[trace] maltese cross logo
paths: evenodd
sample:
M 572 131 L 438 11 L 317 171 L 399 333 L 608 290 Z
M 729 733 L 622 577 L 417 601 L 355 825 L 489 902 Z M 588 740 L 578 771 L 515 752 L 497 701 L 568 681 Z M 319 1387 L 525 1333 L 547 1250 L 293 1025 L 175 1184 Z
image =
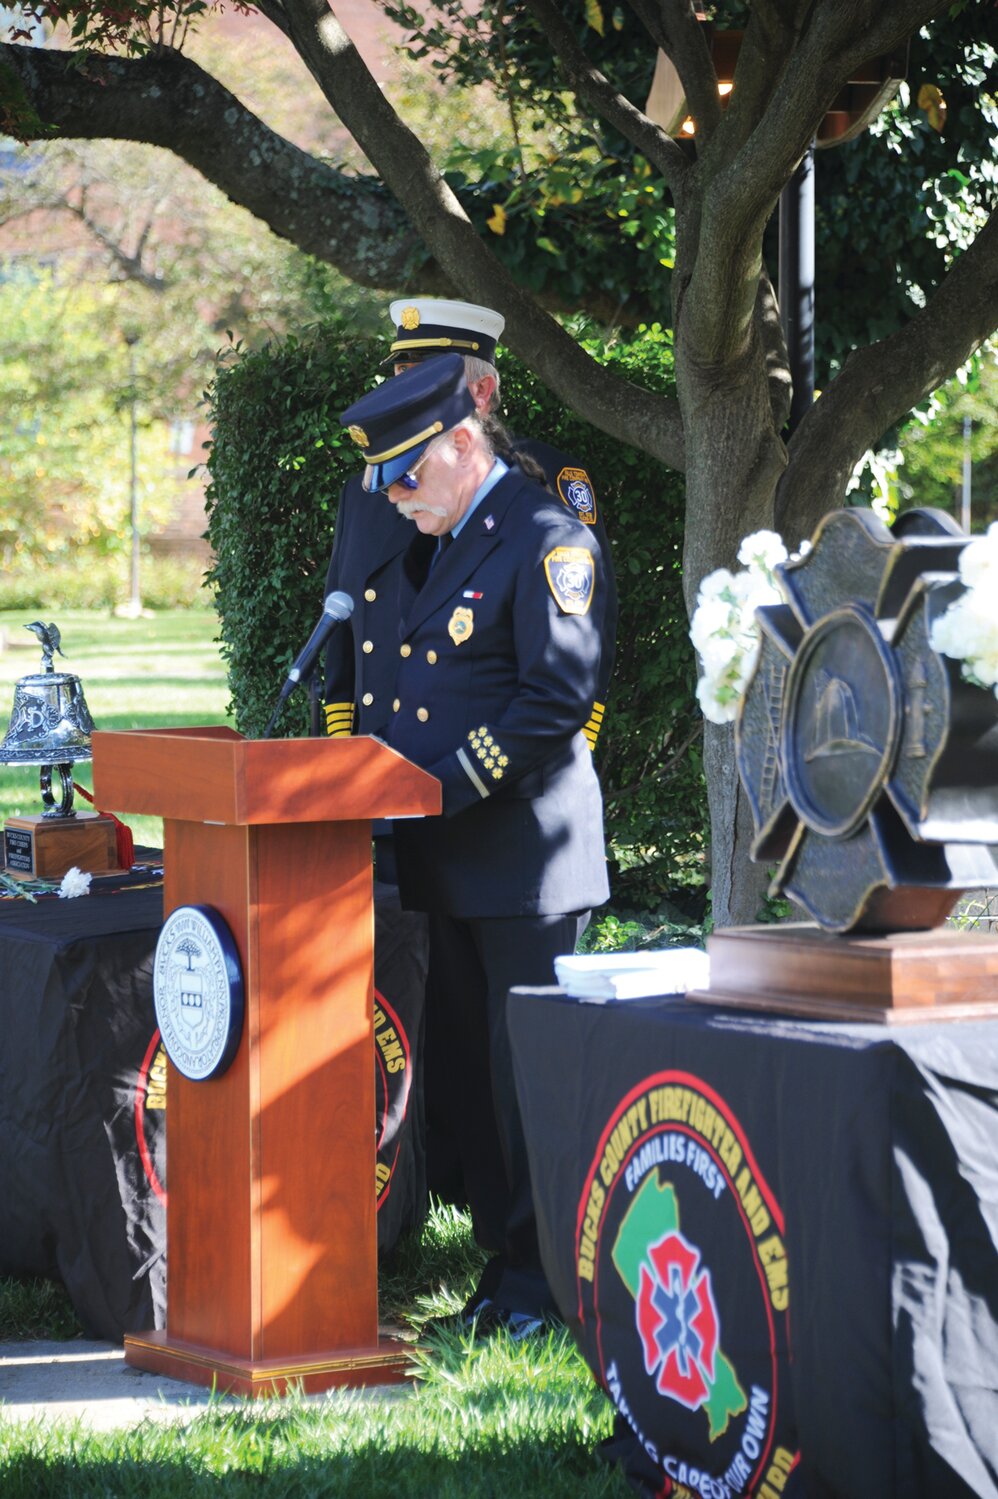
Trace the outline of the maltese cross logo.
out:
M 647 1249 L 647 1258 L 640 1266 L 639 1292 L 636 1301 L 636 1323 L 642 1342 L 646 1372 L 655 1377 L 657 1391 L 694 1412 L 705 1403 L 715 1379 L 715 1360 L 719 1338 L 719 1324 L 709 1271 L 700 1267 L 700 1253 L 678 1232 L 671 1232 Z

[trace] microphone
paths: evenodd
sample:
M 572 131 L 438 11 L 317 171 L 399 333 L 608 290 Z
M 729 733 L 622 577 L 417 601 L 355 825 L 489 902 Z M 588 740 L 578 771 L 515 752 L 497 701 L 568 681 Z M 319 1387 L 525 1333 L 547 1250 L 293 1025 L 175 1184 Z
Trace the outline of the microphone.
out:
M 269 738 L 283 704 L 301 681 L 311 675 L 319 655 L 329 636 L 336 625 L 348 619 L 353 612 L 354 602 L 350 595 L 342 591 L 334 591 L 326 597 L 322 614 L 305 645 L 297 656 L 288 673 L 270 721 L 263 737 Z
M 354 608 L 354 602 L 350 595 L 341 591 L 335 591 L 326 596 L 322 616 L 290 669 L 280 695 L 281 703 L 286 699 L 302 679 L 309 676 L 324 645 L 334 627 L 349 618 Z

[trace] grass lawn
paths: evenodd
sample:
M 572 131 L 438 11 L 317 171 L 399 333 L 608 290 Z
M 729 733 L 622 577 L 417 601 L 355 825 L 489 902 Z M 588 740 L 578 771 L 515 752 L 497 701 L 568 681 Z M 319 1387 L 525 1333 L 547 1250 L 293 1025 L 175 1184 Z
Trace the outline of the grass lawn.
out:
M 73 1423 L 19 1425 L 0 1416 L 0 1493 L 4 1499 L 207 1499 L 265 1495 L 270 1499 L 576 1499 L 625 1499 L 631 1492 L 621 1475 L 599 1460 L 598 1443 L 611 1432 L 612 1410 L 565 1331 L 553 1331 L 515 1346 L 502 1337 L 486 1342 L 446 1329 L 421 1335 L 418 1378 L 411 1393 L 384 1400 L 342 1391 L 318 1406 L 292 1398 L 203 1414 L 186 1423 L 148 1421 L 127 1432 L 91 1432 Z M 67 656 L 55 665 L 80 677 L 96 726 L 123 729 L 223 723 L 229 694 L 217 647 L 215 615 L 207 612 L 172 612 L 134 621 L 68 610 L 57 618 Z M 381 1274 L 382 1316 L 420 1331 L 427 1320 L 459 1309 L 482 1265 L 465 1216 L 438 1207 L 423 1232 L 403 1242 Z M 63 1289 L 45 1281 L 0 1279 L 0 1339 L 71 1338 L 81 1332 Z M 0 730 L 6 731 L 16 678 L 38 671 L 41 651 L 21 612 L 0 612 Z M 0 766 L 0 816 L 41 811 L 37 768 Z M 125 814 L 137 843 L 161 845 L 160 820 Z M 75 779 L 91 789 L 90 766 L 81 765 Z
M 503 1335 L 487 1342 L 447 1328 L 421 1334 L 417 1378 L 411 1391 L 383 1399 L 346 1391 L 313 1405 L 294 1397 L 208 1411 L 183 1424 L 148 1420 L 129 1431 L 91 1432 L 74 1423 L 20 1425 L 0 1415 L 0 1491 L 5 1499 L 235 1499 L 261 1494 L 271 1499 L 535 1499 L 625 1499 L 631 1492 L 621 1474 L 603 1463 L 596 1448 L 611 1431 L 612 1407 L 596 1385 L 566 1330 L 553 1330 L 514 1346 Z M 482 1263 L 466 1217 L 447 1207 L 436 1207 L 422 1233 L 403 1240 L 381 1278 L 382 1315 L 420 1332 L 426 1320 L 453 1312 L 461 1305 Z M 74 1318 L 63 1292 L 45 1282 L 0 1280 L 0 1339 L 72 1335 Z
M 91 714 L 99 729 L 131 729 L 225 723 L 229 692 L 216 641 L 217 621 L 213 611 L 166 611 L 149 618 L 129 620 L 98 613 L 66 611 L 57 616 L 65 657 L 55 656 L 56 669 L 79 676 Z M 36 617 L 21 611 L 0 611 L 0 637 L 6 644 L 0 652 L 0 727 L 5 733 L 13 702 L 15 680 L 40 670 L 41 652 L 35 635 L 24 627 Z M 36 767 L 0 766 L 0 818 L 42 811 Z M 162 846 L 162 824 L 160 819 L 124 814 L 137 844 Z M 91 768 L 88 762 L 77 767 L 74 779 L 92 791 Z

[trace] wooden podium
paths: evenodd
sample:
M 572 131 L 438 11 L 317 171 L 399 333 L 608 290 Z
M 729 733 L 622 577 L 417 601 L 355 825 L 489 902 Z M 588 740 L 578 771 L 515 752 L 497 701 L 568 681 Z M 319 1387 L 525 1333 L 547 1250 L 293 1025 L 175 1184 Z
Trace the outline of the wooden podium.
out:
M 243 1394 L 397 1381 L 409 1373 L 406 1344 L 379 1335 L 377 1297 L 371 820 L 438 813 L 440 783 L 383 744 L 370 738 L 252 741 L 225 727 L 93 734 L 94 793 L 99 805 L 164 818 L 165 916 L 180 905 L 209 904 L 226 920 L 238 946 L 245 986 L 245 1027 L 236 1056 L 224 1075 L 194 1083 L 170 1065 L 168 1087 L 167 1330 L 125 1336 L 125 1361 L 139 1368 Z

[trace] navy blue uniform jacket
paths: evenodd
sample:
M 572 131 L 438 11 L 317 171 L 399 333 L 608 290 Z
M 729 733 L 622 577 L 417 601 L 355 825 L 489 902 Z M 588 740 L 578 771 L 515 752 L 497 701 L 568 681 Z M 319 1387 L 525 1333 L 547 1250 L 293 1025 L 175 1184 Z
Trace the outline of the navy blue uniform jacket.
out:
M 341 494 L 324 595 L 344 589 L 355 600 L 352 619 L 332 631 L 325 654 L 326 729 L 330 734 L 362 733 L 383 737 L 390 719 L 398 661 L 397 648 L 398 573 L 402 554 L 412 539 L 414 528 L 383 496 L 364 493 L 360 474 L 349 478 Z M 598 501 L 590 484 L 569 479 L 583 472 L 547 444 L 516 438 L 514 448 L 531 454 L 542 466 L 553 494 L 545 498 L 559 513 L 575 513 L 597 539 L 602 553 L 607 607 L 604 611 L 600 670 L 586 728 L 591 743 L 596 741 L 614 662 L 617 605 L 610 549 Z
M 598 678 L 606 589 L 599 546 L 589 529 L 553 503 L 546 492 L 513 468 L 487 495 L 419 588 L 437 541 L 416 534 L 405 554 L 399 598 L 398 671 L 387 742 L 440 779 L 443 787 L 443 816 L 393 823 L 403 905 L 463 917 L 555 914 L 587 909 L 604 901 L 608 894 L 599 788 L 583 727 L 588 719 Z

